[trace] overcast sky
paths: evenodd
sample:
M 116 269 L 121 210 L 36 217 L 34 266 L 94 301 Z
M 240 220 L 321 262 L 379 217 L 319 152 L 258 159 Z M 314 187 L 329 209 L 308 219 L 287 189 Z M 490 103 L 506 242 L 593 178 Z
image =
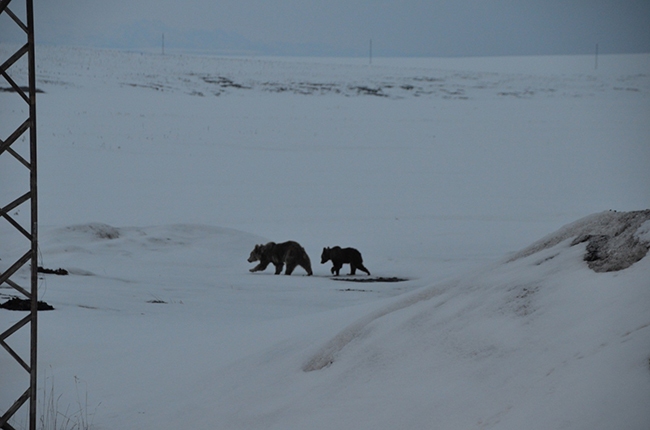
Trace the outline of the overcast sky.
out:
M 629 53 L 650 52 L 650 0 L 318 0 L 111 0 L 34 0 L 37 41 L 42 43 L 134 49 L 159 48 L 164 32 L 166 49 L 205 50 L 222 53 L 268 55 L 367 56 L 371 38 L 375 56 L 483 56 L 508 55 L 593 54 L 598 43 L 600 53 Z M 4 19 L 0 23 L 0 41 L 13 42 L 17 36 L 9 28 L 11 23 Z M 10 8 L 20 10 L 23 0 L 13 0 Z

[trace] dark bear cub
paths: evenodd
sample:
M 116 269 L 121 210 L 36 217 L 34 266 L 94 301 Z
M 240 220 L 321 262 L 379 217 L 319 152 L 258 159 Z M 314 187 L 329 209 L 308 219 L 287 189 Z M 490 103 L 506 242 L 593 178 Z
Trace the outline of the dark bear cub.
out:
M 256 245 L 254 249 L 250 254 L 247 262 L 261 261 L 258 265 L 250 270 L 250 272 L 263 271 L 271 262 L 275 267 L 275 275 L 280 274 L 285 263 L 286 267 L 285 275 L 290 275 L 298 264 L 305 269 L 308 275 L 312 275 L 311 263 L 309 257 L 303 248 L 297 242 L 291 241 L 286 242 L 277 244 L 274 242 Z
M 326 262 L 331 260 L 333 264 L 330 272 L 334 275 L 339 276 L 339 272 L 343 264 L 350 264 L 350 275 L 355 275 L 357 269 L 365 272 L 370 276 L 370 272 L 364 267 L 362 257 L 360 252 L 353 248 L 341 248 L 338 246 L 324 248 L 321 258 L 321 264 L 325 264 Z

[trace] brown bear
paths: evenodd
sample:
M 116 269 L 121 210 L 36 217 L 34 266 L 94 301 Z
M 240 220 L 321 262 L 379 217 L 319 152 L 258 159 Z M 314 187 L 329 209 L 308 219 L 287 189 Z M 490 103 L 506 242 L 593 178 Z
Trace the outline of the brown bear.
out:
M 331 259 L 333 266 L 330 272 L 334 275 L 339 276 L 339 272 L 343 264 L 350 264 L 350 275 L 355 275 L 357 269 L 365 272 L 370 276 L 370 272 L 364 267 L 362 257 L 360 252 L 353 248 L 341 248 L 337 246 L 330 248 L 324 248 L 321 257 L 321 264 L 324 264 Z
M 275 275 L 281 274 L 284 264 L 286 264 L 286 268 L 285 275 L 290 275 L 298 264 L 305 269 L 308 275 L 313 275 L 309 257 L 302 246 L 292 240 L 286 242 L 277 244 L 272 242 L 256 245 L 254 249 L 249 255 L 248 262 L 260 261 L 259 265 L 249 270 L 252 272 L 263 271 L 271 262 L 275 267 Z

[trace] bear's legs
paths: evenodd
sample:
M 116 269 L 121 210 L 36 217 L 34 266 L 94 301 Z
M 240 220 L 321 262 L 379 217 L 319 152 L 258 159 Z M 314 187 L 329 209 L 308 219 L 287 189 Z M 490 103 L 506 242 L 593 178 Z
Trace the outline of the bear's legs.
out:
M 269 264 L 269 262 L 260 262 L 258 265 L 248 271 L 253 272 L 262 271 L 266 269 L 266 268 Z
M 275 267 L 275 275 L 277 275 L 281 273 L 284 265 L 283 263 L 274 263 Z
M 286 271 L 285 270 L 285 275 L 291 275 L 293 271 L 297 265 L 295 262 L 287 262 Z
M 337 275 L 335 276 L 339 276 L 340 269 L 342 268 L 342 264 L 334 264 L 331 270 L 331 273 Z
M 354 264 L 351 264 L 351 268 L 352 274 L 355 274 L 356 269 L 358 269 L 362 271 L 367 273 L 367 275 L 370 275 L 370 272 L 364 267 L 362 263 L 358 263 Z
M 313 274 L 310 262 L 306 261 L 308 262 L 305 262 L 299 263 L 300 266 L 304 268 L 307 273 L 308 276 L 312 276 Z

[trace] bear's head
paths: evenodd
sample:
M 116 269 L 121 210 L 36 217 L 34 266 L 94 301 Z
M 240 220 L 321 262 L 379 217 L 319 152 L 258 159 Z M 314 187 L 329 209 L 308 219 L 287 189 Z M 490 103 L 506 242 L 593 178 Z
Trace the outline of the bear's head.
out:
M 249 262 L 259 261 L 260 260 L 262 255 L 263 245 L 259 244 L 261 245 L 256 245 L 253 251 L 251 251 L 248 261 Z
M 326 248 L 324 248 L 321 257 L 321 264 L 325 264 L 326 262 L 330 260 L 330 250 L 332 250 L 328 247 Z

